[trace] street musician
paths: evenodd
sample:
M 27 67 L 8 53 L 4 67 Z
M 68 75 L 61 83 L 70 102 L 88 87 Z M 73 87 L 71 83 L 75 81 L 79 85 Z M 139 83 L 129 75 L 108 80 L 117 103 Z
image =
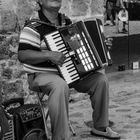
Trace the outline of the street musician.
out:
M 49 96 L 48 102 L 50 119 L 51 119 L 52 135 L 52 140 L 69 140 L 70 138 L 68 123 L 68 113 L 69 91 L 69 87 L 65 80 L 61 77 L 58 71 L 57 66 L 62 66 L 66 60 L 66 56 L 62 52 L 52 51 L 48 50 L 45 43 L 44 39 L 44 35 L 48 34 L 56 30 L 56 27 L 64 27 L 69 25 L 72 23 L 70 19 L 61 13 L 59 11 L 62 4 L 62 0 L 40 0 L 36 3 L 39 5 L 37 14 L 32 17 L 31 21 L 27 22 L 20 35 L 18 54 L 19 61 L 23 63 L 24 68 L 28 74 L 28 79 L 30 87 L 31 87 L 37 91 L 37 90 L 41 89 L 41 91 Z M 73 86 L 76 90 L 80 92 L 84 92 L 89 94 L 93 111 L 92 117 L 94 123 L 92 131 L 91 129 L 91 134 L 114 139 L 120 138 L 120 135 L 112 130 L 109 126 L 109 116 L 108 112 L 109 104 L 109 87 L 107 78 L 104 72 L 96 71 L 85 78 L 84 78 L 78 82 Z M 32 19 L 36 19 L 32 23 Z M 43 24 L 44 22 L 49 24 Z M 40 22 L 36 22 L 39 20 Z

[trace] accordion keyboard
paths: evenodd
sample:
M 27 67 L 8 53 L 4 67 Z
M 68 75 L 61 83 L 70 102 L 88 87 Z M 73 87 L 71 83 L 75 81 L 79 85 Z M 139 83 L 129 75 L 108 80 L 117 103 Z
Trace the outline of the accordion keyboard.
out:
M 74 83 L 74 82 L 83 78 L 91 72 L 95 70 L 100 69 L 102 66 L 101 61 L 95 47 L 94 46 L 90 37 L 83 22 L 78 22 L 74 24 L 73 24 L 70 26 L 65 28 L 61 28 L 51 33 L 44 36 L 44 39 L 47 47 L 52 51 L 57 51 L 63 53 L 66 57 L 66 59 L 63 65 L 62 66 L 58 66 L 58 68 L 61 74 L 65 80 L 69 85 Z
M 58 66 L 60 71 L 64 78 L 67 83 L 69 84 L 79 79 L 80 79 L 78 72 L 74 65 L 73 61 L 72 61 L 68 51 L 63 40 L 58 31 L 54 32 L 53 33 L 46 36 L 46 40 L 51 50 L 54 51 L 62 52 L 66 57 L 66 59 L 63 65 L 62 66 Z

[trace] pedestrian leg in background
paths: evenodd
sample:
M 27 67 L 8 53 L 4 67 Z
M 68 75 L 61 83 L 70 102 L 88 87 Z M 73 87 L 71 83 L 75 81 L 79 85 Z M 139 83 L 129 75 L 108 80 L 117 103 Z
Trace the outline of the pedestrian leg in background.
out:
M 104 24 L 105 26 L 108 25 L 107 22 L 107 10 L 105 6 L 104 11 Z
M 116 33 L 119 33 L 119 22 L 118 13 L 115 14 L 116 26 Z
M 113 20 L 112 10 L 110 9 L 105 9 L 104 14 L 104 23 L 105 27 L 107 25 L 113 25 L 111 26 L 115 25 L 114 18 Z M 107 15 L 109 17 L 110 23 L 111 24 L 107 24 Z
M 128 23 L 124 22 L 123 21 L 123 26 L 122 31 L 123 33 L 127 33 L 128 32 L 126 28 L 126 24 Z
M 111 26 L 115 25 L 114 18 L 113 20 L 112 10 L 108 10 L 108 13 L 107 13 L 109 17 L 111 23 L 109 24 L 111 25 L 113 25 Z

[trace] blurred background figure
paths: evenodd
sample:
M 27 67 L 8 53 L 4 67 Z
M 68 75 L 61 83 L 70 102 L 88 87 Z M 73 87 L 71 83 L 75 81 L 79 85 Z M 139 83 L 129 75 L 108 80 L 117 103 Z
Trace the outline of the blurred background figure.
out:
M 107 26 L 105 25 L 110 25 L 114 26 L 115 24 L 113 16 L 113 12 L 115 4 L 116 4 L 116 0 L 104 0 L 104 25 Z M 110 22 L 110 24 L 107 23 L 107 18 L 109 18 Z
M 121 32 L 119 30 L 119 21 L 123 21 L 122 22 L 123 25 L 121 26 L 123 26 L 121 30 L 122 33 L 127 33 L 127 29 L 126 28 L 128 17 L 128 13 L 126 9 L 126 5 L 125 5 L 123 0 L 117 0 L 116 3 L 114 10 L 115 12 L 116 26 L 116 33 L 117 33 Z

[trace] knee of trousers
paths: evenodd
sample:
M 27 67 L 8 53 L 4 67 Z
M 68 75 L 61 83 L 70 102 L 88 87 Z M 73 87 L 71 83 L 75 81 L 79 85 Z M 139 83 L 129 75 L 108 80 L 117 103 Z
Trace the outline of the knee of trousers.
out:
M 108 80 L 106 76 L 107 75 L 101 74 L 100 74 L 97 79 L 96 81 L 96 85 L 95 83 L 92 88 L 91 88 L 89 93 L 90 97 L 91 101 L 92 99 L 92 104 L 95 105 L 95 103 L 99 103 L 103 101 L 107 101 L 108 103 L 107 99 L 108 101 L 109 87 Z
M 64 80 L 59 80 L 57 83 L 56 81 L 55 88 L 57 88 L 57 90 L 63 90 L 67 92 L 69 91 L 69 88 L 67 84 Z
M 68 96 L 69 94 L 69 88 L 67 84 L 64 80 L 58 80 L 60 81 L 55 81 L 52 85 L 51 90 L 55 91 L 57 94 L 57 95 L 62 96 L 60 95 L 65 96 L 63 95 Z
M 46 75 L 42 76 L 42 74 L 40 77 L 35 79 L 34 82 L 34 86 L 36 87 L 40 87 L 43 93 L 44 92 L 46 94 L 48 94 L 52 92 L 59 94 L 59 92 L 63 92 L 61 93 L 65 92 L 67 94 L 69 92 L 69 88 L 66 82 L 61 78 L 57 76 L 55 77 L 52 76 L 50 79 L 50 81 L 46 78 L 49 78 L 44 76 Z M 45 82 L 45 78 L 47 79 Z
M 108 90 L 109 87 L 108 80 L 105 74 L 100 73 L 96 79 L 96 81 L 90 89 L 90 92 L 89 92 L 92 96 L 94 94 L 95 90 L 101 91 L 104 90 Z M 99 94 L 99 93 L 98 92 L 98 94 Z
M 108 84 L 108 80 L 105 74 L 100 74 L 97 80 L 97 83 L 100 85 Z
M 97 87 L 96 87 L 98 94 L 97 92 L 98 96 L 99 97 L 103 97 L 104 98 L 108 97 L 109 92 L 108 94 L 109 90 L 109 85 L 108 80 L 105 74 L 101 74 L 98 79 L 97 82 Z M 96 96 L 96 95 L 95 94 L 95 96 Z

